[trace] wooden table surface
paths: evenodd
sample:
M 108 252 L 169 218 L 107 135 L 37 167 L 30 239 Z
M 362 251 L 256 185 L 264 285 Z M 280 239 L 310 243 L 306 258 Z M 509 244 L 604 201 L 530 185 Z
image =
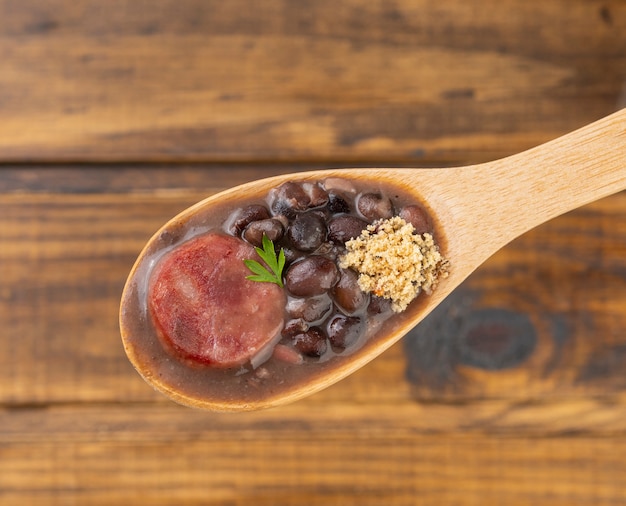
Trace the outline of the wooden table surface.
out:
M 279 409 L 242 414 L 217 414 L 180 407 L 152 390 L 136 373 L 124 355 L 117 322 L 119 298 L 127 274 L 143 244 L 164 221 L 192 203 L 219 190 L 263 176 L 322 167 L 365 166 L 447 166 L 495 159 L 544 142 L 626 106 L 626 2 L 622 0 L 503 0 L 428 2 L 424 0 L 267 0 L 260 2 L 241 0 L 0 0 L 0 504 L 153 505 L 609 505 L 626 504 L 626 193 L 617 194 L 560 217 L 520 237 L 481 267 L 436 312 L 386 353 L 346 380 L 312 397 Z

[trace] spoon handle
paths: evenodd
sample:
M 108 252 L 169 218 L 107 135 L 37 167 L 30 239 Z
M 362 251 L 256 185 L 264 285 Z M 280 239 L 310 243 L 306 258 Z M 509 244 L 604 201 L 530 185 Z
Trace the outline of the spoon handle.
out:
M 529 150 L 500 160 L 458 169 L 448 174 L 455 179 L 456 189 L 450 190 L 450 197 L 454 200 L 453 194 L 463 195 L 455 202 L 449 202 L 447 207 L 459 229 L 472 232 L 456 236 L 461 240 L 469 242 L 474 253 L 474 262 L 481 262 L 503 246 L 526 231 L 554 217 L 601 198 L 626 189 L 626 108 L 566 135 Z M 468 250 L 467 242 L 458 245 L 461 251 Z
M 514 166 L 520 175 L 525 186 L 519 190 L 521 209 L 526 208 L 524 223 L 524 228 L 530 228 L 563 213 L 617 192 L 626 189 L 626 108 L 587 126 L 552 141 L 510 158 L 503 163 L 501 169 L 512 170 Z M 531 206 L 535 212 L 528 212 Z

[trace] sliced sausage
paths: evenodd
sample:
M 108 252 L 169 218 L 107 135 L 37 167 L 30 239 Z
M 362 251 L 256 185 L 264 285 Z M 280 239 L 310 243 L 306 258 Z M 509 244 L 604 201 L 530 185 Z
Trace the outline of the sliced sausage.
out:
M 161 259 L 152 276 L 149 291 L 149 307 L 157 332 L 168 348 L 192 362 L 224 368 L 233 367 L 243 364 L 272 343 L 281 331 L 286 297 L 283 290 L 275 284 L 256 282 L 246 279 L 250 273 L 244 264 L 243 259 L 259 259 L 251 245 L 238 238 L 212 233 L 194 239 L 180 246 Z

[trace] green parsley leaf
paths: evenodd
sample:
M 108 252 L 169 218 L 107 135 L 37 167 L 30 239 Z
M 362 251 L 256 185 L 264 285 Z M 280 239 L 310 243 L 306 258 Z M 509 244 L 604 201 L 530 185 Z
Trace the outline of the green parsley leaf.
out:
M 274 283 L 283 288 L 282 273 L 285 263 L 285 254 L 282 247 L 277 257 L 273 242 L 264 234 L 262 240 L 262 244 L 263 248 L 255 247 L 257 253 L 267 266 L 269 270 L 259 262 L 250 259 L 244 260 L 244 265 L 254 274 L 246 277 L 248 279 L 259 282 L 269 282 Z

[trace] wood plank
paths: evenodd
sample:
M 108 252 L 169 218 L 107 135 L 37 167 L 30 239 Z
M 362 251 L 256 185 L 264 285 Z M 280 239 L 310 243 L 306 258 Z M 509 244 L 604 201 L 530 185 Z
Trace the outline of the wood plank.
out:
M 390 403 L 410 400 L 460 402 L 484 399 L 508 399 L 514 403 L 548 398 L 563 399 L 615 398 L 624 391 L 626 304 L 626 232 L 622 218 L 626 210 L 626 193 L 621 193 L 559 218 L 527 234 L 496 255 L 463 285 L 448 303 L 395 347 L 356 375 L 322 394 L 325 401 Z M 204 189 L 100 194 L 7 192 L 0 202 L 0 320 L 3 324 L 3 338 L 0 342 L 0 404 L 11 405 L 89 402 L 150 401 L 163 400 L 139 379 L 124 356 L 117 326 L 118 301 L 126 275 L 142 245 L 164 221 L 188 205 L 217 189 L 209 186 Z
M 0 445 L 12 443 L 28 443 L 32 444 L 73 442 L 157 443 L 181 445 L 193 440 L 244 441 L 278 438 L 297 440 L 303 437 L 336 439 L 405 438 L 439 435 L 474 437 L 491 436 L 506 440 L 519 437 L 550 438 L 580 437 L 613 438 L 619 439 L 626 435 L 626 396 L 622 394 L 600 398 L 550 398 L 521 402 L 509 398 L 472 401 L 470 405 L 461 403 L 417 402 L 407 398 L 396 398 L 373 395 L 368 398 L 341 398 L 326 392 L 281 408 L 242 413 L 214 413 L 194 410 L 168 402 L 148 402 L 51 404 L 43 409 L 38 406 L 7 406 L 0 410 Z
M 528 2 L 520 0 L 482 2 L 480 8 L 461 0 L 442 3 L 406 0 L 392 2 L 269 0 L 260 4 L 247 1 L 158 0 L 150 3 L 127 0 L 111 0 L 105 8 L 86 0 L 0 1 L 0 161 L 188 160 L 219 161 L 301 160 L 361 163 L 367 161 L 442 162 L 490 159 L 520 151 L 592 121 L 624 105 L 626 73 L 626 9 L 622 0 Z
M 295 163 L 279 163 L 275 162 L 264 164 L 239 164 L 235 163 L 195 164 L 170 163 L 158 164 L 68 164 L 27 164 L 23 165 L 7 164 L 0 169 L 0 193 L 78 193 L 83 194 L 108 193 L 170 192 L 181 190 L 210 193 L 254 180 L 276 175 L 328 168 L 345 168 L 346 164 L 335 164 L 330 167 L 325 164 Z M 372 162 L 364 164 L 364 168 L 379 167 Z M 392 167 L 406 167 L 406 164 L 394 163 Z
M 443 436 L 393 437 L 358 439 L 338 439 L 303 435 L 297 439 L 211 440 L 196 439 L 179 444 L 165 444 L 158 442 L 75 442 L 29 444 L 9 443 L 0 446 L 0 499 L 7 504 L 204 504 L 228 506 L 253 504 L 270 505 L 377 505 L 381 504 L 486 505 L 626 505 L 624 452 L 626 448 L 624 440 L 576 438 L 541 439 Z

